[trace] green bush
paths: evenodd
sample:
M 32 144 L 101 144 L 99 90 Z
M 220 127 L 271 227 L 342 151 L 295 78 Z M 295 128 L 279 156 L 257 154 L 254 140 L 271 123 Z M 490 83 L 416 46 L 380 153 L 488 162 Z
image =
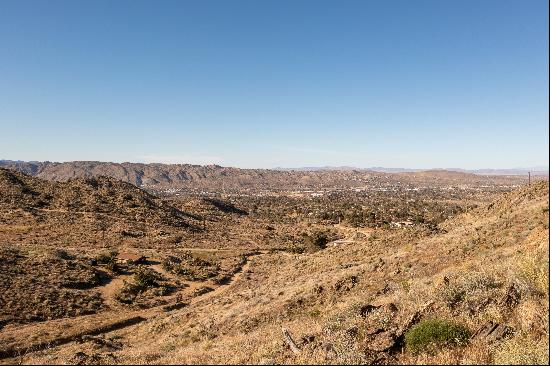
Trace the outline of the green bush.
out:
M 103 252 L 96 256 L 96 261 L 101 264 L 109 264 L 115 262 L 117 257 L 118 253 L 117 251 L 112 251 L 108 252 Z
M 201 281 L 214 277 L 219 274 L 220 269 L 219 265 L 213 262 L 192 256 L 194 255 L 188 252 L 178 257 L 170 256 L 165 259 L 162 264 L 164 270 L 172 273 L 191 281 Z
M 113 272 L 119 272 L 120 268 L 116 260 L 118 253 L 117 251 L 112 251 L 108 252 L 104 252 L 99 254 L 95 259 L 97 263 L 105 265 L 107 269 L 108 269 Z
M 407 349 L 414 353 L 418 353 L 428 351 L 433 351 L 439 347 L 449 345 L 458 345 L 466 343 L 470 336 L 470 334 L 468 330 L 462 326 L 449 321 L 443 320 L 433 319 L 431 320 L 426 320 L 419 323 L 406 332 L 405 337 L 405 344 Z
M 143 290 L 139 285 L 133 283 L 129 283 L 125 282 L 123 286 L 115 295 L 115 299 L 120 302 L 126 304 L 131 304 L 135 301 L 137 297 Z
M 141 288 L 157 287 L 158 283 L 161 279 L 159 274 L 153 270 L 143 266 L 139 266 L 136 270 L 134 274 L 134 280 L 137 285 Z
M 321 249 L 325 249 L 328 242 L 329 241 L 327 236 L 325 233 L 321 233 L 319 232 L 314 234 L 312 242 L 315 247 Z
M 304 250 L 310 252 L 315 252 L 326 248 L 327 244 L 329 241 L 328 237 L 326 233 L 317 231 L 310 235 L 304 235 L 305 246 Z

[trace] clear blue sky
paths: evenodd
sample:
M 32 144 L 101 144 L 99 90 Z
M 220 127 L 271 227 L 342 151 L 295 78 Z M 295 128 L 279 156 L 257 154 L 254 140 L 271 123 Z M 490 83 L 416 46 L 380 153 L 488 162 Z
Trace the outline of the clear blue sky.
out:
M 539 0 L 411 1 L 256 1 L 134 1 L 0 1 L 0 159 L 65 161 L 76 160 L 213 163 L 242 167 L 286 167 L 336 165 L 430 168 L 434 167 L 491 168 L 548 165 L 549 99 L 548 2 Z

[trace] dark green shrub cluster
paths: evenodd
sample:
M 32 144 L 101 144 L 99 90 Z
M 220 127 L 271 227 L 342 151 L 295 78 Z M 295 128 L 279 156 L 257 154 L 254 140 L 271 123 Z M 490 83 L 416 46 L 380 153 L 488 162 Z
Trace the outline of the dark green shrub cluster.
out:
M 310 235 L 304 235 L 305 250 L 309 252 L 313 252 L 325 249 L 329 240 L 327 233 L 318 231 Z
M 317 248 L 321 249 L 325 249 L 328 242 L 329 241 L 327 236 L 325 233 L 317 232 L 312 237 L 312 244 Z
M 105 265 L 110 271 L 115 272 L 119 272 L 120 268 L 117 263 L 116 258 L 119 252 L 115 251 L 110 251 L 108 252 L 104 252 L 99 254 L 95 259 L 96 263 Z
M 111 251 L 109 252 L 105 252 L 101 253 L 95 258 L 98 264 L 108 264 L 116 261 L 116 256 L 117 258 L 118 252 L 116 251 Z
M 130 304 L 134 303 L 142 293 L 146 292 L 150 289 L 154 289 L 152 293 L 156 296 L 164 296 L 171 293 L 174 289 L 172 285 L 163 284 L 164 279 L 160 274 L 152 269 L 139 265 L 134 271 L 133 282 L 125 282 L 124 285 L 114 297 L 121 303 Z
M 116 300 L 122 303 L 126 304 L 130 304 L 134 302 L 137 297 L 143 290 L 141 287 L 134 283 L 129 283 L 125 282 L 123 287 L 119 290 L 115 296 Z
M 413 353 L 431 352 L 443 346 L 464 344 L 468 341 L 470 334 L 468 330 L 462 326 L 446 320 L 433 319 L 420 322 L 407 331 L 405 335 L 405 344 L 407 349 Z
M 220 269 L 218 265 L 210 261 L 195 257 L 191 253 L 187 252 L 178 257 L 172 256 L 167 257 L 162 263 L 163 269 L 167 271 L 182 277 L 187 280 L 194 281 L 202 281 L 214 277 L 219 273 Z
M 74 260 L 75 258 L 75 256 L 69 253 L 65 250 L 61 249 L 55 249 L 54 251 L 53 249 L 52 255 L 56 258 L 64 260 Z
M 146 267 L 142 266 L 138 266 L 134 274 L 134 280 L 137 285 L 142 288 L 157 287 L 159 282 L 161 279 L 159 274 L 155 271 Z

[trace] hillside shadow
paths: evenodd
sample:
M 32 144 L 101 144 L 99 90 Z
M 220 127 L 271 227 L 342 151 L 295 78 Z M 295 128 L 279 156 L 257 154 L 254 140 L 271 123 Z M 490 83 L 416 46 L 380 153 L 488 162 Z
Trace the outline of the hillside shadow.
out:
M 221 211 L 225 213 L 235 214 L 242 215 L 248 215 L 248 212 L 237 207 L 230 203 L 215 199 L 211 198 L 204 198 L 203 200 L 206 202 L 211 204 Z

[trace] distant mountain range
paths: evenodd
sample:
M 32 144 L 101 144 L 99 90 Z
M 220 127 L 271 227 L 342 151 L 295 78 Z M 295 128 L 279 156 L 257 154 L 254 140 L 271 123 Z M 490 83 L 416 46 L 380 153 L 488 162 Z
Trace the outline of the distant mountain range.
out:
M 405 173 L 425 171 L 448 171 L 468 173 L 480 175 L 526 175 L 530 172 L 532 176 L 549 176 L 549 168 L 543 166 L 520 168 L 498 169 L 476 169 L 472 170 L 457 168 L 445 168 L 425 169 L 403 168 L 391 168 L 379 167 L 361 168 L 346 166 L 324 166 L 322 167 L 312 167 L 284 168 L 278 167 L 273 170 L 288 171 L 357 171 L 368 171 L 388 173 Z
M 384 168 L 377 167 L 366 169 L 361 169 L 350 167 L 317 167 L 293 169 L 244 169 L 214 165 L 168 164 L 118 163 L 93 161 L 49 162 L 0 160 L 0 168 L 6 168 L 51 181 L 66 181 L 76 178 L 91 178 L 106 176 L 146 189 L 155 190 L 183 189 L 187 191 L 232 192 L 267 190 L 321 189 L 328 188 L 391 184 L 397 182 L 424 180 L 428 182 L 440 184 L 451 184 L 481 182 L 488 184 L 508 184 L 511 179 L 515 181 L 526 180 L 527 170 L 514 169 L 502 170 L 485 170 L 469 171 L 461 169 L 447 170 L 440 169 L 432 170 Z M 548 171 L 533 170 L 532 175 L 541 175 L 548 176 Z

